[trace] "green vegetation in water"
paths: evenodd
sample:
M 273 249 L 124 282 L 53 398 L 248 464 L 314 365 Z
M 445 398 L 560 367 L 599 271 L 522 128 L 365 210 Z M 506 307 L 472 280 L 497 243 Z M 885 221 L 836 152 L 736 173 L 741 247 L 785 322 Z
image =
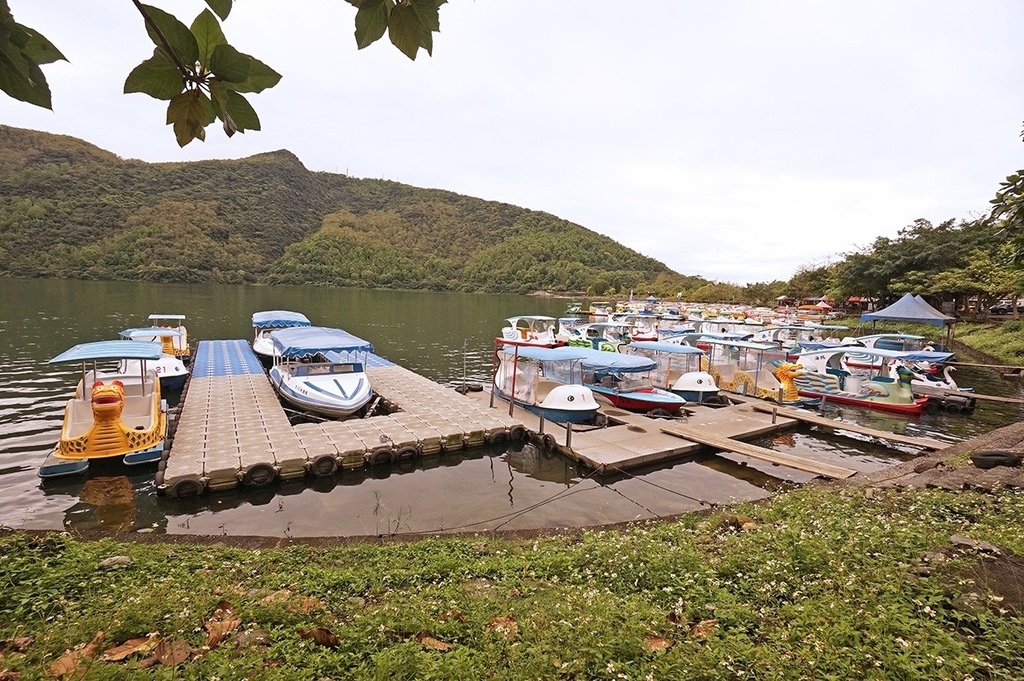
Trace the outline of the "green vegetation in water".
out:
M 554 679 L 889 679 L 1017 679 L 1024 664 L 1024 623 L 1019 579 L 1024 549 L 1024 494 L 881 489 L 849 486 L 810 486 L 758 504 L 618 530 L 590 530 L 533 538 L 457 537 L 316 547 L 234 548 L 220 543 L 84 541 L 63 534 L 35 535 L 16 532 L 0 536 L 2 591 L 0 609 L 0 678 L 70 677 L 92 679 L 134 678 L 144 666 L 157 678 Z M 988 545 L 951 544 L 953 536 L 965 536 Z

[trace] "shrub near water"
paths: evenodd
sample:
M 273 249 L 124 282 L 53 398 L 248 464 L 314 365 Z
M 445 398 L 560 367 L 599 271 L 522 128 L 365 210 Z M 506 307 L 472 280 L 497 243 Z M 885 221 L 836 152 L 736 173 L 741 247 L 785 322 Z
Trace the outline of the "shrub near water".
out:
M 33 536 L 13 532 L 0 539 L 4 596 L 0 604 L 1 678 L 35 678 L 80 672 L 83 678 L 130 678 L 146 665 L 157 678 L 575 679 L 740 678 L 1016 679 L 1024 665 L 1024 620 L 996 597 L 973 609 L 958 606 L 975 587 L 955 567 L 976 560 L 970 555 L 951 560 L 945 570 L 919 577 L 919 558 L 959 533 L 1024 553 L 1024 495 L 889 491 L 870 494 L 855 488 L 814 487 L 791 492 L 763 504 L 620 531 L 589 531 L 528 540 L 484 537 L 427 539 L 408 543 L 242 550 L 223 546 L 84 542 L 63 535 Z M 137 644 L 138 650 L 120 660 L 104 659 L 104 651 Z M 123 554 L 131 560 L 100 570 L 101 562 Z

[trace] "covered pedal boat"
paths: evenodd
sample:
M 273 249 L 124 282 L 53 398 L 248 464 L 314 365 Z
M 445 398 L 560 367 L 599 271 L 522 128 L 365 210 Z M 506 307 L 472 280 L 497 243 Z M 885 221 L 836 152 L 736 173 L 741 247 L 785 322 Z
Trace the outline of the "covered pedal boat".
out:
M 162 353 L 161 344 L 153 342 L 130 340 L 107 340 L 79 344 L 49 360 L 50 364 L 77 363 L 82 364 L 82 376 L 71 399 L 67 401 L 59 439 L 39 470 L 40 477 L 47 478 L 86 472 L 90 460 L 121 457 L 125 464 L 132 465 L 157 461 L 162 456 L 167 429 L 166 409 L 161 397 L 160 382 L 149 364 L 159 360 Z M 97 363 L 107 361 L 136 361 L 138 373 L 100 372 Z

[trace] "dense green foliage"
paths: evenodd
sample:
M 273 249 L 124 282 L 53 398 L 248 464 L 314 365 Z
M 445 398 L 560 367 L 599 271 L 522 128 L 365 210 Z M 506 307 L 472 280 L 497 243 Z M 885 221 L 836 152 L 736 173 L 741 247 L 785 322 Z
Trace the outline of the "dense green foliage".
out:
M 0 126 L 0 276 L 350 286 L 518 293 L 547 289 L 603 295 L 632 289 L 669 295 L 708 283 L 703 278 L 678 275 L 663 264 L 582 227 L 543 213 L 439 190 L 421 189 L 395 182 L 308 171 L 294 155 L 283 150 L 239 160 L 154 164 L 122 159 L 74 138 Z
M 788 492 L 765 503 L 615 531 L 592 530 L 528 540 L 479 536 L 428 538 L 413 542 L 241 549 L 221 544 L 86 542 L 61 534 L 0 536 L 0 579 L 6 587 L 0 603 L 0 669 L 29 678 L 135 679 L 147 665 L 150 678 L 553 679 L 1017 679 L 1024 664 L 1024 625 L 1014 573 L 1024 546 L 1024 495 L 1009 490 L 998 496 L 930 490 L 872 490 L 816 487 Z M 977 550 L 951 551 L 954 534 L 1003 547 L 1002 568 Z

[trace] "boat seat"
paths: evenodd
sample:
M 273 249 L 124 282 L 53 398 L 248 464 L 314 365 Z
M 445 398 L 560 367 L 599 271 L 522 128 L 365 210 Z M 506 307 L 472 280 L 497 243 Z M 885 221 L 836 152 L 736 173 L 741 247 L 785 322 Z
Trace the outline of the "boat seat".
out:
M 551 390 L 563 384 L 549 379 L 540 379 L 537 384 L 534 396 L 535 402 L 538 404 L 543 402 L 551 391 Z

